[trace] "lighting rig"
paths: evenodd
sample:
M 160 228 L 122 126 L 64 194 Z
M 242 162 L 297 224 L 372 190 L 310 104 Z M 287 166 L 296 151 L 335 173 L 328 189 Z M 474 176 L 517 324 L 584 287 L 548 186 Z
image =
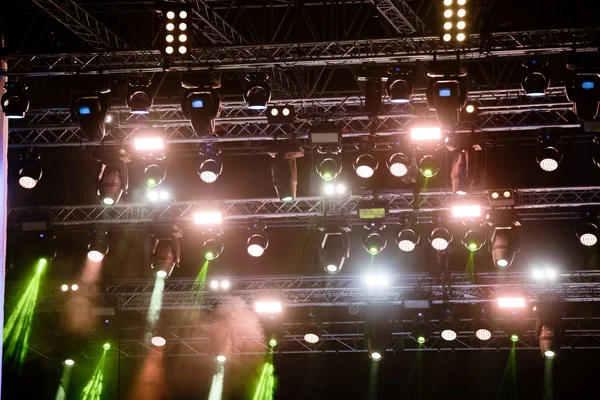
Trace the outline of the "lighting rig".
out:
M 443 27 L 441 36 L 442 42 L 449 44 L 460 45 L 468 39 L 468 9 L 467 0 L 443 0 L 444 9 L 443 14 Z

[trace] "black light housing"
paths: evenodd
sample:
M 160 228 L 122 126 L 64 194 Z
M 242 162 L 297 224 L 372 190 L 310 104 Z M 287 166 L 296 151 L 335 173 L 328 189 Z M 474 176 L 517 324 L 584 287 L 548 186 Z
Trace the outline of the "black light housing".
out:
M 320 251 L 320 255 L 323 265 L 324 270 L 329 273 L 334 274 L 340 272 L 346 260 L 350 254 L 348 234 L 346 230 L 339 228 L 341 229 L 329 229 L 325 230 L 323 238 L 321 242 Z
M 202 253 L 207 261 L 211 261 L 217 259 L 222 253 L 224 249 L 223 231 L 220 229 L 209 229 L 202 234 L 205 240 L 202 246 Z
M 7 119 L 23 119 L 29 108 L 29 102 L 26 91 L 27 91 L 27 87 L 24 83 L 15 81 L 5 83 L 5 87 L 6 91 L 1 98 L 1 107 Z
M 302 151 L 298 152 L 283 152 L 272 154 L 273 158 L 272 168 L 271 168 L 273 184 L 278 197 L 280 200 L 285 202 L 295 200 L 298 180 L 297 179 L 297 168 L 296 157 L 302 156 Z
M 580 120 L 587 121 L 594 121 L 598 115 L 600 98 L 600 74 L 596 73 L 578 73 L 568 80 L 566 85 L 567 95 L 570 101 L 574 103 L 575 112 Z
M 372 255 L 378 255 L 381 251 L 385 249 L 387 242 L 386 238 L 378 232 L 368 232 L 363 241 L 363 247 L 368 253 Z
M 328 181 L 334 180 L 341 172 L 342 168 L 342 162 L 340 156 L 336 154 L 330 153 L 325 153 L 317 155 L 316 166 L 316 170 L 319 175 L 323 180 Z
M 549 172 L 555 171 L 559 166 L 559 165 L 562 160 L 562 153 L 559 149 L 556 140 L 553 135 L 547 133 L 539 136 L 538 140 L 540 144 L 538 151 L 536 155 L 536 160 L 542 170 Z
M 140 76 L 132 79 L 129 83 L 127 102 L 127 106 L 129 107 L 132 114 L 148 114 L 153 103 L 153 94 L 150 88 L 151 82 L 149 78 Z
M 501 269 L 507 269 L 512 263 L 516 254 L 519 250 L 516 233 L 515 226 L 495 226 L 489 243 L 489 251 L 491 252 L 494 265 Z
M 547 66 L 548 66 L 547 62 L 539 59 L 534 58 L 523 62 L 522 66 L 524 69 L 525 75 L 521 83 L 523 89 L 527 97 L 541 97 L 546 95 L 546 91 L 550 84 L 550 80 L 548 76 Z
M 164 279 L 169 277 L 173 271 L 175 267 L 179 265 L 180 261 L 180 244 L 179 240 L 183 235 L 181 229 L 174 227 L 171 233 L 154 236 L 152 236 L 151 268 L 155 271 L 155 277 Z
M 266 231 L 266 227 L 264 223 L 259 222 L 255 222 L 250 225 L 249 230 L 249 236 L 247 242 L 247 250 L 249 255 L 253 257 L 258 257 L 262 256 L 264 252 L 267 248 L 269 244 L 269 237 Z
M 125 151 L 122 149 L 118 151 L 105 151 L 101 149 L 99 154 L 96 155 L 96 159 L 101 163 L 100 171 L 98 179 L 98 194 L 103 205 L 108 206 L 112 206 L 117 204 L 123 194 L 128 188 L 128 169 L 126 164 L 130 161 Z
M 200 161 L 199 165 L 198 174 L 203 182 L 207 183 L 211 183 L 215 182 L 223 171 L 223 164 L 219 147 L 216 144 L 208 143 L 199 146 Z
M 398 66 L 390 69 L 390 74 L 386 83 L 386 91 L 391 103 L 398 104 L 405 104 L 410 102 L 410 98 L 413 92 L 412 75 L 412 70 L 408 68 Z
M 88 259 L 93 262 L 101 262 L 109 250 L 108 237 L 108 233 L 106 229 L 98 227 L 94 227 L 90 233 L 90 237 L 87 248 L 88 251 L 87 256 Z
M 470 230 L 463 236 L 462 241 L 463 245 L 470 251 L 473 252 L 480 250 L 486 242 L 486 237 L 484 233 L 475 229 Z
M 424 155 L 420 160 L 418 164 L 419 172 L 426 178 L 430 178 L 435 176 L 440 170 L 440 162 L 437 156 L 428 154 L 430 155 Z
M 254 72 L 246 75 L 247 84 L 246 85 L 243 96 L 244 100 L 247 104 L 249 109 L 256 110 L 265 110 L 271 97 L 271 90 L 268 84 L 268 74 L 261 72 Z
M 75 100 L 71 107 L 71 116 L 74 122 L 78 123 L 84 137 L 90 141 L 98 141 L 103 139 L 106 134 L 105 122 L 109 107 L 109 99 L 108 95 L 109 91 L 85 94 Z
M 427 73 L 430 79 L 427 90 L 427 98 L 429 106 L 435 108 L 439 123 L 446 128 L 454 128 L 459 120 L 459 112 L 465 105 L 468 92 L 466 81 L 466 72 L 462 71 L 460 73 L 448 74 L 433 72 Z
M 21 187 L 25 189 L 33 189 L 42 178 L 42 169 L 39 154 L 32 148 L 31 148 L 19 154 L 20 166 L 18 173 L 18 182 Z
M 198 136 L 213 135 L 215 128 L 215 120 L 221 114 L 222 104 L 219 94 L 215 89 L 206 87 L 207 88 L 194 88 L 186 90 L 183 96 L 181 105 L 183 114 L 185 118 L 190 120 L 194 131 Z

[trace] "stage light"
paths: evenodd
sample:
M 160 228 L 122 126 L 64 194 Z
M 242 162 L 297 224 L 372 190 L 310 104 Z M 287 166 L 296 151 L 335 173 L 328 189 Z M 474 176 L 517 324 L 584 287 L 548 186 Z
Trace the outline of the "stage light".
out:
M 424 344 L 431 335 L 431 323 L 422 319 L 417 319 L 412 328 L 411 333 L 412 337 L 416 339 L 419 344 Z
M 284 152 L 275 154 L 272 165 L 271 170 L 273 185 L 280 201 L 286 202 L 289 201 L 293 201 L 296 197 L 296 193 L 298 180 L 297 175 L 297 165 L 296 158 L 303 155 L 302 150 L 297 152 Z
M 510 206 L 515 204 L 514 191 L 511 189 L 503 189 L 499 190 L 492 190 L 488 191 L 489 198 L 489 202 L 490 206 Z
M 207 261 L 211 261 L 216 259 L 220 256 L 224 249 L 224 243 L 222 237 L 222 233 L 219 233 L 208 239 L 204 241 L 202 248 L 202 253 Z
M 375 351 L 375 352 L 370 353 L 370 358 L 375 361 L 379 361 L 383 358 L 382 357 L 381 353 Z
M 95 157 L 101 164 L 100 172 L 98 180 L 98 194 L 103 205 L 110 206 L 117 204 L 121 197 L 128 187 L 128 171 L 126 163 L 130 160 L 123 149 L 117 151 L 102 151 Z
M 385 238 L 380 233 L 376 232 L 369 232 L 363 241 L 363 246 L 368 253 L 372 255 L 376 255 L 380 253 L 386 246 L 387 242 Z
M 430 178 L 434 176 L 439 172 L 440 168 L 440 163 L 438 157 L 431 155 L 424 155 L 421 159 L 418 165 L 419 170 L 425 178 Z
M 410 158 L 406 154 L 398 152 L 392 155 L 388 160 L 387 165 L 390 172 L 393 176 L 398 177 L 402 177 L 407 174 L 410 167 Z
M 494 228 L 489 245 L 490 251 L 492 255 L 493 261 L 496 266 L 502 269 L 509 267 L 514 260 L 515 254 L 518 250 L 516 235 L 513 226 L 499 226 Z
M 106 350 L 110 350 L 111 348 L 111 344 L 107 342 L 108 343 L 104 343 L 103 345 L 103 349 Z
M 386 91 L 391 103 L 398 104 L 404 104 L 409 103 L 413 91 L 412 76 L 412 70 L 408 68 L 398 66 L 391 69 L 386 84 Z
M 485 234 L 477 230 L 469 230 L 462 239 L 462 242 L 465 247 L 472 252 L 478 251 L 485 244 L 486 240 Z
M 87 257 L 91 262 L 97 263 L 102 261 L 109 250 L 107 233 L 106 229 L 94 228 L 90 234 L 90 239 L 87 246 L 88 250 Z
M 255 311 L 260 314 L 275 313 L 280 313 L 282 310 L 282 305 L 280 301 L 257 301 L 255 304 Z
M 435 228 L 431 233 L 429 239 L 432 247 L 437 251 L 443 251 L 447 249 L 449 245 L 453 238 L 450 232 L 445 228 Z
M 542 268 L 536 268 L 532 269 L 531 273 L 533 278 L 538 281 L 554 281 L 558 278 L 558 274 L 556 270 L 557 269 L 546 267 Z
M 598 115 L 600 98 L 600 75 L 597 73 L 579 73 L 574 75 L 572 79 L 567 80 L 566 88 L 569 101 L 573 102 L 575 111 L 579 119 L 585 121 L 594 121 Z
M 439 123 L 443 128 L 454 129 L 459 120 L 460 111 L 466 104 L 468 89 L 466 80 L 468 76 L 464 70 L 460 70 L 459 72 L 451 74 L 444 74 L 433 71 L 428 73 L 429 81 L 426 95 L 429 106 L 436 110 L 437 118 Z
M 536 160 L 539 165 L 541 169 L 547 172 L 551 172 L 556 170 L 562 160 L 562 154 L 557 147 L 555 138 L 551 135 L 548 134 L 544 135 L 540 135 L 538 139 L 540 146 L 536 155 Z
M 319 337 L 319 336 L 313 333 L 308 333 L 304 335 L 304 339 L 307 343 L 312 344 L 314 344 L 318 342 L 320 338 Z
M 72 284 L 71 286 L 71 290 L 73 291 L 77 291 L 79 289 L 79 285 L 77 284 Z
M 200 88 L 196 87 L 191 88 L 188 86 L 184 86 L 187 90 L 183 96 L 181 104 L 182 112 L 185 118 L 190 120 L 193 130 L 198 136 L 213 135 L 215 126 L 215 120 L 220 115 L 222 108 L 221 98 L 216 90 L 210 87 L 204 87 Z
M 344 184 L 340 183 L 325 183 L 323 186 L 323 193 L 327 196 L 333 196 L 346 194 L 347 190 L 346 186 Z
M 547 62 L 536 59 L 532 59 L 523 62 L 522 66 L 526 70 L 526 74 L 521 83 L 521 85 L 527 96 L 532 97 L 540 97 L 545 96 L 547 90 L 550 84 L 550 80 L 548 76 L 547 67 Z
M 519 336 L 517 334 L 513 334 L 510 336 L 510 340 L 513 342 L 517 342 L 519 340 Z
M 173 227 L 172 231 L 168 234 L 165 232 L 152 236 L 151 268 L 155 271 L 155 276 L 158 278 L 165 279 L 169 277 L 173 271 L 175 267 L 179 265 L 180 259 L 180 244 L 179 240 L 183 235 L 181 229 Z
M 68 358 L 63 361 L 63 364 L 66 366 L 71 367 L 75 365 L 75 361 L 72 359 Z
M 255 222 L 250 225 L 249 230 L 249 236 L 247 242 L 247 251 L 250 256 L 254 257 L 258 257 L 262 256 L 264 252 L 267 248 L 269 244 L 269 237 L 267 233 L 265 224 L 259 222 Z
M 278 343 L 276 339 L 272 338 L 271 338 L 268 343 L 270 347 L 274 347 L 277 346 Z
M 453 205 L 452 208 L 452 218 L 470 218 L 474 217 L 477 218 L 481 216 L 481 207 L 478 205 Z
M 264 110 L 267 108 L 267 104 L 270 100 L 271 96 L 271 89 L 267 82 L 268 80 L 268 74 L 261 72 L 254 72 L 246 75 L 246 79 L 247 83 L 243 95 L 244 100 L 247 104 L 249 109 L 254 110 Z
M 0 101 L 1 103 L 2 109 L 7 119 L 23 119 L 29 108 L 29 101 L 27 95 L 27 86 L 21 82 L 10 81 L 12 82 L 6 82 L 5 87 L 5 92 Z
M 165 146 L 163 138 L 159 137 L 138 137 L 134 139 L 134 144 L 135 150 L 140 151 L 152 151 L 163 150 Z
M 227 361 L 227 357 L 223 355 L 219 355 L 216 357 L 216 361 L 220 363 L 225 363 Z
M 75 99 L 71 107 L 71 116 L 74 122 L 78 124 L 82 134 L 88 141 L 99 141 L 103 139 L 106 133 L 105 122 L 108 113 L 109 105 L 109 97 L 110 90 L 102 92 L 87 93 Z
M 446 329 L 442 331 L 441 334 L 442 339 L 446 340 L 447 341 L 452 341 L 456 339 L 457 338 L 457 334 L 454 330 L 450 329 Z
M 490 330 L 487 328 L 480 328 L 475 331 L 476 338 L 477 337 L 479 340 L 486 341 L 490 339 L 492 335 Z
M 359 150 L 359 153 L 353 163 L 353 166 L 355 170 L 357 175 L 361 178 L 368 178 L 372 177 L 379 164 L 377 155 L 370 148 L 366 147 Z
M 25 189 L 33 189 L 42 178 L 42 168 L 40 162 L 40 155 L 31 148 L 25 151 L 24 151 L 19 154 L 19 161 L 18 182 L 21 187 Z
M 148 114 L 153 103 L 153 94 L 150 89 L 151 82 L 149 78 L 140 76 L 132 79 L 129 83 L 127 102 L 127 106 L 129 107 L 132 114 Z M 136 144 L 136 150 L 137 148 L 137 142 Z
M 319 123 L 311 126 L 309 134 L 310 142 L 313 147 L 321 148 L 326 152 L 331 152 L 326 150 L 331 150 L 336 153 L 340 151 L 341 147 L 342 130 L 340 124 L 330 123 Z
M 162 279 L 164 279 L 168 277 L 168 272 L 164 270 L 158 270 L 155 274 L 156 277 Z
M 419 241 L 419 236 L 414 229 L 402 229 L 399 233 L 396 240 L 398 245 L 399 249 L 404 252 L 410 252 L 414 250 Z
M 281 106 L 271 106 L 267 107 L 266 114 L 268 124 L 292 124 L 295 120 L 295 110 L 294 106 L 288 105 L 283 105 Z
M 343 228 L 338 229 L 329 229 L 324 232 L 323 240 L 321 241 L 320 252 L 320 257 L 325 271 L 332 274 L 338 273 L 342 268 L 350 253 L 348 234 Z
M 173 47 L 167 45 L 168 43 L 172 43 L 174 34 L 179 37 L 180 47 L 184 48 L 178 52 L 182 55 L 186 53 L 188 49 L 183 43 L 187 42 L 187 37 L 184 33 L 191 22 L 190 16 L 191 8 L 190 4 L 180 3 L 166 2 L 161 4 L 164 18 L 163 17 L 164 29 L 161 34 L 164 38 L 164 42 L 162 42 L 161 51 L 169 55 L 173 53 Z M 178 32 L 174 32 L 176 28 L 178 28 Z M 180 9 L 185 8 L 185 10 Z
M 365 277 L 364 282 L 367 287 L 381 289 L 385 288 L 389 286 L 389 277 L 382 273 L 368 273 Z
M 498 304 L 499 308 L 504 309 L 517 309 L 517 308 L 521 309 L 525 308 L 526 303 L 526 299 L 523 297 L 511 297 L 501 296 L 499 297 L 498 298 Z
M 597 244 L 598 240 L 598 228 L 596 224 L 592 223 L 586 223 L 578 226 L 576 230 L 576 234 L 581 244 L 587 247 L 593 246 Z
M 163 347 L 165 346 L 167 341 L 166 340 L 165 338 L 161 336 L 156 335 L 151 338 L 151 344 L 156 347 Z
M 340 156 L 336 154 L 326 153 L 328 154 L 319 154 L 316 161 L 316 170 L 322 179 L 326 181 L 330 181 L 336 178 L 341 172 L 342 168 L 342 164 Z
M 61 291 L 65 292 L 69 290 L 69 285 L 65 284 L 64 284 L 62 285 L 61 286 Z
M 547 358 L 551 359 L 555 357 L 556 353 L 555 352 L 551 350 L 548 350 L 544 352 L 544 357 Z
M 210 226 L 219 225 L 222 223 L 223 219 L 221 212 L 215 211 L 207 211 L 203 212 L 194 212 L 194 223 L 198 225 Z
M 146 197 L 147 197 L 149 201 L 156 203 L 157 202 L 164 202 L 168 201 L 172 199 L 172 196 L 170 192 L 166 190 L 155 188 L 149 187 L 146 193 Z
M 434 127 L 415 127 L 411 128 L 411 140 L 416 142 L 427 141 L 440 141 L 442 138 L 442 134 L 441 129 L 438 125 Z
M 223 171 L 223 164 L 219 147 L 215 144 L 206 144 L 199 147 L 200 160 L 198 173 L 202 181 L 206 183 L 214 183 Z

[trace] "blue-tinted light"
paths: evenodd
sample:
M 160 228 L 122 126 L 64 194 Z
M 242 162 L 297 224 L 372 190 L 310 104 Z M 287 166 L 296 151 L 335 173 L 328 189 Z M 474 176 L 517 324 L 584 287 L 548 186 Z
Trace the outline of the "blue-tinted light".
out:
M 204 107 L 203 100 L 199 100 L 199 99 L 197 100 L 193 100 L 191 106 L 192 104 L 192 108 L 202 108 Z
M 593 81 L 583 81 L 581 85 L 582 89 L 587 90 L 589 90 L 594 89 L 595 85 Z
M 86 115 L 91 114 L 91 111 L 89 107 L 87 106 L 82 106 L 80 107 L 79 108 L 79 114 L 82 115 Z
M 439 92 L 439 96 L 442 97 L 450 97 L 451 95 L 451 90 L 449 89 L 440 89 Z

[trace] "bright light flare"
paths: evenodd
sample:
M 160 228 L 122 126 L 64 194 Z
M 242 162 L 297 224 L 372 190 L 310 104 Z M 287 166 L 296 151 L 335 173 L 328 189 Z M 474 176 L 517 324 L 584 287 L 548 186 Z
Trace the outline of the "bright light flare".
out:
M 154 150 L 160 150 L 164 149 L 164 140 L 159 137 L 140 137 L 134 139 L 134 144 L 135 150 L 141 151 Z
M 221 212 L 195 212 L 194 215 L 194 223 L 198 225 L 220 225 L 223 219 Z
M 447 341 L 452 341 L 456 339 L 457 338 L 457 334 L 454 330 L 448 329 L 441 331 L 441 338 Z
M 151 344 L 156 347 L 162 347 L 166 345 L 166 340 L 164 337 L 160 336 L 153 336 L 151 339 Z
M 88 252 L 87 257 L 91 262 L 98 263 L 102 261 L 103 261 L 104 256 L 101 252 L 94 250 Z
M 499 297 L 498 300 L 498 304 L 499 308 L 508 309 L 521 308 L 525 308 L 526 302 L 526 301 L 524 297 Z
M 414 141 L 440 141 L 442 136 L 440 127 L 415 127 L 411 129 L 411 139 Z
M 475 333 L 476 337 L 481 340 L 484 341 L 486 341 L 490 339 L 491 337 L 491 332 L 487 329 L 485 329 L 481 328 L 483 329 L 478 329 Z
M 478 205 L 456 205 L 452 207 L 452 217 L 457 218 L 481 217 L 481 207 Z
M 365 280 L 365 285 L 370 288 L 384 288 L 388 286 L 389 284 L 389 278 L 385 275 L 381 273 L 377 273 L 379 274 L 370 274 L 366 275 Z
M 255 309 L 257 313 L 262 313 L 260 314 L 269 313 L 280 313 L 282 310 L 282 305 L 280 301 L 257 301 L 255 304 Z
M 307 343 L 312 344 L 314 344 L 318 342 L 320 338 L 319 337 L 319 336 L 313 333 L 308 333 L 304 335 L 304 339 Z
M 328 196 L 341 195 L 345 194 L 347 191 L 347 189 L 345 185 L 340 183 L 339 184 L 329 183 L 325 183 L 323 186 L 323 190 L 324 194 Z
M 544 352 L 544 357 L 550 359 L 554 358 L 556 355 L 556 353 L 555 352 L 551 350 L 548 350 Z
M 593 246 L 597 243 L 598 240 L 596 235 L 592 233 L 586 233 L 581 235 L 579 239 L 581 244 L 588 247 Z

